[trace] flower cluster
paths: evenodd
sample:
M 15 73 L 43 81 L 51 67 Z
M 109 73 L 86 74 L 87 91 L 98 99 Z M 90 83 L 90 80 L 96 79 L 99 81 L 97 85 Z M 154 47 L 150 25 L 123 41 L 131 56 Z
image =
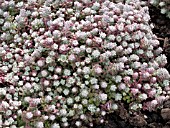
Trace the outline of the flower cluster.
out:
M 77 1 L 67 0 L 26 0 L 28 1 L 13 0 L 7 1 L 3 0 L 0 4 L 0 100 L 0 106 L 1 118 L 0 126 L 14 128 L 24 127 L 29 128 L 33 127 L 38 128 L 52 128 L 69 127 L 71 121 L 75 122 L 76 127 L 81 127 L 84 123 L 93 126 L 93 121 L 95 116 L 102 124 L 104 115 L 108 112 L 112 112 L 119 109 L 118 102 L 128 102 L 130 111 L 135 111 L 143 109 L 154 110 L 161 105 L 163 101 L 167 99 L 170 91 L 169 80 L 170 76 L 168 72 L 164 67 L 167 63 L 166 56 L 162 53 L 162 49 L 159 45 L 157 38 L 152 32 L 152 27 L 148 22 L 150 19 L 147 6 L 142 7 L 139 1 L 137 0 L 124 4 L 120 3 L 116 4 L 107 0 L 81 0 Z
M 167 17 L 170 18 L 170 1 L 168 0 L 149 0 L 149 3 L 154 6 L 161 9 L 160 10 L 160 11 L 162 14 L 166 14 Z

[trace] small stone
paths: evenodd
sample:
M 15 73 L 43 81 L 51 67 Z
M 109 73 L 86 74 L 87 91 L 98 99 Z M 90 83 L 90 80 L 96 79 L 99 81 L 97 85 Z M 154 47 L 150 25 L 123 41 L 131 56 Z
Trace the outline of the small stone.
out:
M 166 125 L 162 128 L 170 128 L 170 126 L 168 125 Z
M 144 117 L 137 115 L 138 116 L 131 117 L 129 121 L 131 125 L 138 126 L 138 127 L 142 127 L 146 125 L 147 123 L 145 119 L 144 118 Z
M 161 116 L 162 116 L 164 120 L 170 120 L 170 108 L 165 108 L 161 110 Z
M 163 128 L 163 125 L 161 123 L 157 123 L 155 122 L 147 125 L 149 126 L 147 127 L 152 128 Z
M 166 101 L 165 100 L 164 107 L 166 108 L 170 108 L 170 100 Z
M 124 107 L 123 104 L 120 104 L 118 108 L 119 108 L 119 112 L 118 110 L 117 113 L 121 118 L 122 119 L 127 120 L 129 117 L 129 115 L 127 111 Z
M 166 125 L 170 126 L 170 122 L 169 120 L 166 124 Z

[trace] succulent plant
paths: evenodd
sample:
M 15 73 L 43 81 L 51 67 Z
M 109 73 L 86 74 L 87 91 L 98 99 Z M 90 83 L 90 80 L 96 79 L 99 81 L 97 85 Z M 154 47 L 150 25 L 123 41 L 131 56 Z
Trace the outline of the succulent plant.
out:
M 93 121 L 104 122 L 103 117 L 106 113 L 110 113 L 119 109 L 118 102 L 129 103 L 129 111 L 148 110 L 153 111 L 162 105 L 162 102 L 169 98 L 169 80 L 170 76 L 168 72 L 164 67 L 167 63 L 166 56 L 163 54 L 156 36 L 152 32 L 152 27 L 149 23 L 150 18 L 147 6 L 142 6 L 140 1 L 136 0 L 132 0 L 125 3 L 114 3 L 108 0 L 101 0 L 97 1 L 91 0 L 82 0 L 78 1 L 64 0 L 51 0 L 5 1 L 0 2 L 0 85 L 0 112 L 2 113 L 0 125 L 4 127 L 49 128 L 69 127 L 71 121 L 75 121 L 76 127 L 81 127 L 84 123 L 93 126 Z

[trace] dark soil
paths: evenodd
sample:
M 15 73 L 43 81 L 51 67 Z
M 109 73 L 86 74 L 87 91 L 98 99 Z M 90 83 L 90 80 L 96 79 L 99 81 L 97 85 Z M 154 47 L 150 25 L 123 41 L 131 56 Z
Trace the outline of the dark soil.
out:
M 120 107 L 124 109 L 119 110 L 119 112 L 116 112 L 112 114 L 107 115 L 105 123 L 101 124 L 95 124 L 97 125 L 93 127 L 96 128 L 170 128 L 170 100 L 169 100 L 165 102 L 162 109 L 158 109 L 157 111 L 153 112 L 147 112 L 149 111 L 142 112 L 137 116 L 131 116 L 128 114 L 127 116 L 127 112 L 123 105 Z M 149 11 L 151 18 L 151 23 L 153 23 L 154 27 L 153 31 L 155 35 L 156 34 L 164 51 L 162 51 L 166 54 L 168 62 L 168 63 L 166 67 L 170 73 L 170 19 L 169 19 L 164 15 L 161 14 L 159 9 L 156 8 L 152 6 L 149 7 Z M 144 117 L 145 114 L 145 119 Z

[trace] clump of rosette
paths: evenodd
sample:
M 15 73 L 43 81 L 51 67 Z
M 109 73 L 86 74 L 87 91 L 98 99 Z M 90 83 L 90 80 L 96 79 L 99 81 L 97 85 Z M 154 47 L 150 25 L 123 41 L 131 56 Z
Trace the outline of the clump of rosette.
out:
M 152 27 L 149 23 L 150 18 L 147 6 L 142 6 L 139 0 L 134 0 L 124 4 L 120 2 L 116 4 L 107 0 L 81 0 L 77 1 L 67 0 L 38 0 L 16 1 L 11 0 L 0 2 L 0 86 L 0 112 L 2 112 L 0 125 L 4 127 L 9 127 L 16 128 L 24 126 L 28 128 L 52 128 L 69 127 L 73 122 L 77 127 L 81 127 L 86 124 L 93 126 L 93 122 L 104 122 L 104 114 L 119 110 L 119 103 L 128 103 L 130 112 L 143 109 L 152 111 L 161 106 L 164 101 L 169 98 L 170 87 L 169 82 L 170 75 L 164 67 L 167 62 L 166 56 L 162 53 L 162 49 L 159 45 L 157 38 L 152 32 Z

